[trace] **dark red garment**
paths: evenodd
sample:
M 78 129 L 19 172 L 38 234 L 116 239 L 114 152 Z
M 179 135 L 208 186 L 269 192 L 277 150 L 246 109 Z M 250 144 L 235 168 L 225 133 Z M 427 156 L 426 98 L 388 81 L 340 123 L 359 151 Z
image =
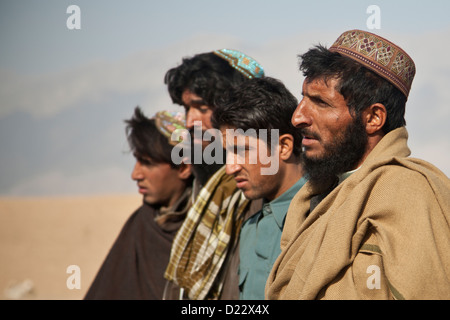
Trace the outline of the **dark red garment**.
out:
M 99 299 L 147 299 L 158 300 L 162 299 L 165 285 L 164 273 L 169 261 L 171 247 L 174 236 L 185 218 L 189 196 L 185 194 L 184 200 L 178 207 L 183 209 L 179 212 L 170 213 L 163 223 L 159 217 L 159 223 L 154 219 L 159 216 L 160 210 L 145 203 L 132 214 L 125 224 L 102 265 L 85 297 L 86 300 Z

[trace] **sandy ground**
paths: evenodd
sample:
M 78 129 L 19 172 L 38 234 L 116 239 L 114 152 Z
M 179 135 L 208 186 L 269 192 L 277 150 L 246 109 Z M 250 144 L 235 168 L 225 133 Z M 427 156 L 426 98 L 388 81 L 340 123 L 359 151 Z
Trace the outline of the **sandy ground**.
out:
M 141 203 L 141 195 L 123 195 L 80 197 L 34 198 L 0 198 L 0 299 L 36 299 L 53 300 L 66 299 L 75 300 L 83 298 L 106 255 L 126 220 Z

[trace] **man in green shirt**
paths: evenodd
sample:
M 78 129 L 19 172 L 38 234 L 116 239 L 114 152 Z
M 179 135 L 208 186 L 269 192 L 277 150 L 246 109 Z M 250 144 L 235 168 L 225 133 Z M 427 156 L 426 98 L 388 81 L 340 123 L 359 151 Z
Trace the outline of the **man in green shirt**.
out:
M 226 173 L 233 176 L 246 198 L 253 200 L 263 199 L 263 209 L 244 222 L 241 230 L 239 244 L 240 259 L 239 270 L 239 281 L 240 299 L 256 300 L 264 299 L 265 284 L 273 264 L 280 253 L 280 240 L 286 214 L 291 200 L 306 181 L 300 161 L 301 145 L 301 134 L 291 125 L 291 116 L 297 105 L 297 100 L 279 80 L 266 77 L 259 79 L 253 79 L 241 85 L 220 99 L 212 117 L 213 126 L 220 129 L 227 154 L 226 161 Z

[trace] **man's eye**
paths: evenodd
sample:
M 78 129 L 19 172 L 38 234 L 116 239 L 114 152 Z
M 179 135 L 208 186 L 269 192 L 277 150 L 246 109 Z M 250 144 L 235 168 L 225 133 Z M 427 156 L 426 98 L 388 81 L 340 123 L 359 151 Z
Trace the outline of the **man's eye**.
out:
M 312 98 L 311 100 L 316 104 L 322 107 L 329 107 L 329 104 L 328 104 L 321 99 L 317 98 Z
M 241 148 L 237 146 L 228 146 L 226 149 L 227 152 L 235 154 L 238 154 L 242 152 L 242 148 Z
M 200 107 L 199 110 L 202 114 L 206 114 L 210 109 L 209 107 Z
M 139 162 L 143 165 L 149 166 L 153 164 L 153 162 L 151 160 L 147 159 L 138 159 Z
M 241 155 L 245 155 L 245 153 L 249 150 L 244 146 L 236 146 L 236 153 Z

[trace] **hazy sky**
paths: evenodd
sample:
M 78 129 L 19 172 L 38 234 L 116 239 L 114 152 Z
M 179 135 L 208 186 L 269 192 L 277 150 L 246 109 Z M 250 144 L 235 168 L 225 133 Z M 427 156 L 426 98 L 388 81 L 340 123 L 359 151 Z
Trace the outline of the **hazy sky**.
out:
M 96 0 L 76 1 L 54 0 L 0 0 L 0 195 L 62 195 L 136 192 L 135 183 L 129 178 L 135 159 L 128 153 L 123 120 L 131 117 L 135 106 L 140 105 L 149 117 L 159 110 L 181 108 L 171 103 L 163 82 L 165 72 L 180 63 L 182 57 L 226 47 L 245 52 L 260 62 L 268 75 L 281 79 L 296 97 L 300 99 L 302 77 L 298 70 L 297 55 L 318 43 L 329 45 L 344 31 L 357 28 L 380 34 L 403 47 L 416 62 L 417 73 L 407 105 L 406 117 L 413 156 L 428 160 L 450 175 L 450 148 L 448 123 L 450 119 L 450 62 L 448 58 L 450 31 L 450 1 L 362 1 L 242 0 L 238 1 L 192 0 L 146 0 L 116 1 Z M 66 23 L 72 14 L 65 11 L 73 3 L 80 8 L 80 29 L 68 30 Z M 370 29 L 366 22 L 372 14 L 365 11 L 372 4 L 380 8 L 380 29 Z

